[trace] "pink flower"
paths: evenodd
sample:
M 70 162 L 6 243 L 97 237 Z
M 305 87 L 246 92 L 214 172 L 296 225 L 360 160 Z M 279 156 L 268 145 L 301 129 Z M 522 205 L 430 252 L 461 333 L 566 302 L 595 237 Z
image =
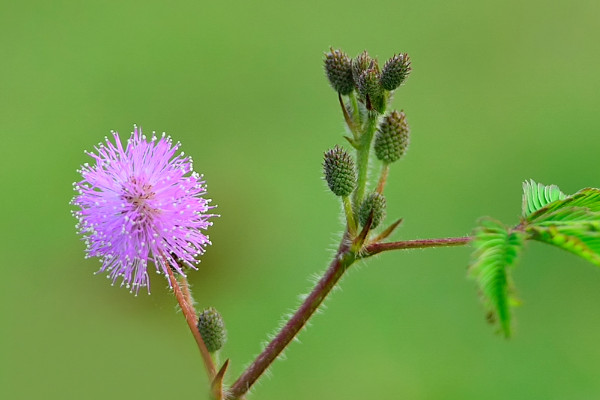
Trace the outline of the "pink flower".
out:
M 121 277 L 121 284 L 137 294 L 140 287 L 147 286 L 149 293 L 148 261 L 152 260 L 157 272 L 167 275 L 167 268 L 172 268 L 183 275 L 183 266 L 195 267 L 198 256 L 204 253 L 206 245 L 211 244 L 208 236 L 202 232 L 213 224 L 208 220 L 216 215 L 206 213 L 214 207 L 209 206 L 210 201 L 202 197 L 206 192 L 202 176 L 193 171 L 191 158 L 182 152 L 176 155 L 181 143 L 173 144 L 171 138 L 163 134 L 159 139 L 153 134 L 149 141 L 140 129 L 136 126 L 124 149 L 117 132 L 113 132 L 114 144 L 109 139 L 95 147 L 96 152 L 85 152 L 94 159 L 93 165 L 85 163 L 79 171 L 84 179 L 73 184 L 77 194 L 70 203 L 81 208 L 71 213 L 78 219 L 77 229 L 83 236 L 87 246 L 87 257 L 99 257 L 102 265 L 98 272 L 107 272 L 113 284 Z

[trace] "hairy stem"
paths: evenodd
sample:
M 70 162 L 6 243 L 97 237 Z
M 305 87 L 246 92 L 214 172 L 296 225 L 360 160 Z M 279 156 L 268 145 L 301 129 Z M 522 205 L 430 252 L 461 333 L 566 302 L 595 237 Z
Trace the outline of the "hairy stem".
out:
M 362 120 L 356 96 L 354 92 L 354 91 L 348 95 L 352 109 L 353 117 L 353 119 L 358 126 L 360 126 L 362 122 Z
M 384 189 L 389 173 L 389 164 L 387 163 L 383 163 L 380 178 L 378 182 L 377 191 L 378 193 L 383 194 Z
M 256 359 L 243 373 L 235 382 L 229 390 L 229 399 L 238 399 L 246 393 L 249 389 L 288 345 L 304 326 L 336 284 L 347 269 L 356 259 L 355 254 L 349 251 L 346 238 L 344 238 L 333 260 L 324 275 L 296 312 L 276 336 Z
M 365 192 L 368 176 L 368 165 L 372 139 L 378 122 L 378 114 L 369 111 L 368 120 L 364 131 L 361 135 L 359 141 L 359 147 L 357 151 L 357 187 L 354 193 L 353 203 L 356 210 L 360 206 Z
M 197 328 L 197 316 L 191 300 L 191 295 L 186 297 L 186 295 L 180 286 L 178 281 L 175 277 L 172 270 L 169 266 L 167 269 L 169 279 L 175 295 L 183 313 L 189 328 L 196 341 L 202 357 L 208 377 L 210 382 L 212 382 L 216 374 L 216 369 L 210 354 L 207 349 L 205 344 Z M 186 277 L 181 277 L 185 283 L 184 287 L 186 292 L 189 294 L 189 287 L 185 278 Z
M 260 377 L 300 331 L 335 286 L 346 270 L 359 258 L 366 258 L 384 251 L 415 248 L 441 247 L 458 246 L 467 244 L 473 239 L 469 237 L 414 240 L 384 243 L 374 243 L 363 248 L 362 254 L 358 255 L 350 249 L 351 244 L 346 233 L 335 256 L 326 272 L 296 312 L 264 350 L 233 384 L 227 394 L 229 400 L 242 399 L 249 389 Z
M 357 227 L 356 219 L 354 218 L 354 214 L 349 196 L 345 196 L 342 198 L 346 219 L 347 221 L 348 231 L 351 238 L 356 235 Z
M 468 244 L 472 239 L 472 237 L 467 236 L 465 237 L 445 238 L 435 239 L 424 239 L 401 241 L 385 243 L 374 243 L 365 247 L 361 255 L 361 258 L 366 258 L 385 251 L 407 249 L 421 248 L 438 247 L 443 247 L 460 246 Z
M 178 275 L 177 279 L 186 303 L 194 315 L 196 314 L 195 308 L 194 306 L 195 302 L 192 296 L 189 284 L 186 277 L 182 275 Z

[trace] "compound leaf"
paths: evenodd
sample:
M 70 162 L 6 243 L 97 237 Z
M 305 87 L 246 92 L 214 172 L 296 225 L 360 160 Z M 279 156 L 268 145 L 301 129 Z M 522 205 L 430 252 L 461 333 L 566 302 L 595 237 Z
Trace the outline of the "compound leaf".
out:
M 550 244 L 566 250 L 580 256 L 596 265 L 600 265 L 600 189 L 590 188 L 583 189 L 572 195 L 567 196 L 560 192 L 556 186 L 545 186 L 531 181 L 524 183 L 523 210 L 525 219 L 523 223 L 525 230 L 531 239 Z
M 559 198 L 550 202 L 544 204 L 536 203 L 535 198 L 529 203 L 525 204 L 525 198 L 529 198 L 533 191 L 527 189 L 524 183 L 524 213 L 526 205 L 528 210 L 534 210 L 525 216 L 527 222 L 536 224 L 545 221 L 553 221 L 572 213 L 580 213 L 583 211 L 590 213 L 592 219 L 596 218 L 595 213 L 600 213 L 600 189 L 592 188 L 585 188 L 572 195 L 567 196 L 560 192 Z M 550 199 L 558 196 L 556 194 Z M 535 192 L 539 193 L 539 189 Z M 538 205 L 542 206 L 535 208 Z
M 557 224 L 545 223 L 542 225 L 533 225 L 528 227 L 527 231 L 532 239 L 550 244 L 558 247 L 580 256 L 596 265 L 600 266 L 600 232 L 598 229 L 598 221 L 589 223 L 583 222 L 576 224 Z
M 523 204 L 522 209 L 523 217 L 527 218 L 536 211 L 555 201 L 565 199 L 567 196 L 555 185 L 546 186 L 531 180 L 523 182 Z
M 510 307 L 514 300 L 512 296 L 513 291 L 509 267 L 514 264 L 524 244 L 526 237 L 524 232 L 516 230 L 510 230 L 497 221 L 490 219 L 482 219 L 479 225 L 475 230 L 473 244 L 475 248 L 473 255 L 473 261 L 469 268 L 469 274 L 477 283 L 491 321 L 497 320 L 504 335 L 509 338 L 511 331 L 511 322 Z

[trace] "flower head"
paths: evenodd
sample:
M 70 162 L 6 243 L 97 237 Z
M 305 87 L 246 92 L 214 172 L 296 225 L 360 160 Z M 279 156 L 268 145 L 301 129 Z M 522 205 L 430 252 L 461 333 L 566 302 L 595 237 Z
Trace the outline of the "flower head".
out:
M 211 307 L 203 310 L 198 317 L 197 328 L 209 352 L 214 353 L 223 347 L 227 339 L 227 333 L 225 327 L 224 321 L 220 313 L 215 308 Z
M 324 154 L 324 162 L 323 164 L 325 179 L 331 191 L 337 196 L 349 196 L 353 191 L 356 185 L 356 175 L 354 161 L 350 155 L 342 148 L 336 145 L 335 147 Z
M 79 171 L 84 179 L 73 184 L 77 194 L 70 203 L 81 208 L 72 214 L 78 219 L 77 228 L 87 244 L 86 257 L 99 257 L 102 265 L 98 272 L 107 272 L 113 284 L 121 277 L 121 284 L 137 294 L 141 286 L 149 288 L 148 261 L 152 260 L 157 272 L 167 274 L 167 268 L 172 268 L 183 275 L 183 266 L 195 267 L 198 256 L 204 253 L 206 245 L 211 244 L 208 237 L 202 231 L 213 224 L 208 220 L 216 215 L 206 213 L 214 207 L 209 206 L 210 200 L 200 197 L 206 192 L 202 176 L 193 171 L 191 158 L 182 152 L 176 155 L 181 143 L 173 144 L 172 139 L 164 134 L 159 139 L 154 133 L 149 141 L 140 128 L 136 126 L 124 149 L 122 145 L 118 133 L 113 131 L 114 144 L 107 138 L 95 147 L 95 152 L 85 152 L 94 159 L 93 165 L 85 163 Z
M 335 50 L 331 47 L 331 51 L 325 55 L 325 71 L 328 78 L 333 89 L 342 95 L 348 95 L 353 91 L 355 86 L 352 74 L 352 60 L 345 53 L 340 50 Z

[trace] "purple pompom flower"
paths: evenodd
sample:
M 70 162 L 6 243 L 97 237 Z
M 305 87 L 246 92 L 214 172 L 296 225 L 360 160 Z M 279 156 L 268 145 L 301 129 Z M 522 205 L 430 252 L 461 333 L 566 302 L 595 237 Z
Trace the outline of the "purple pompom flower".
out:
M 163 273 L 167 276 L 167 268 L 173 267 L 180 274 L 184 265 L 192 267 L 198 262 L 197 257 L 205 252 L 204 247 L 211 244 L 208 237 L 202 231 L 213 225 L 208 219 L 216 215 L 206 213 L 214 207 L 209 206 L 210 200 L 200 197 L 206 192 L 202 176 L 193 171 L 191 158 L 182 152 L 176 155 L 181 143 L 173 144 L 171 138 L 164 134 L 158 139 L 154 134 L 149 141 L 136 126 L 124 149 L 117 132 L 113 132 L 114 144 L 108 139 L 95 147 L 96 152 L 85 152 L 95 160 L 92 166 L 86 162 L 79 171 L 84 179 L 73 184 L 77 194 L 70 203 L 81 208 L 72 213 L 79 221 L 76 227 L 83 236 L 87 246 L 87 257 L 99 257 L 102 265 L 98 272 L 108 272 L 108 277 L 114 284 L 120 276 L 122 284 L 137 294 L 140 287 L 147 286 L 149 293 L 148 261 L 152 260 L 158 273 Z

